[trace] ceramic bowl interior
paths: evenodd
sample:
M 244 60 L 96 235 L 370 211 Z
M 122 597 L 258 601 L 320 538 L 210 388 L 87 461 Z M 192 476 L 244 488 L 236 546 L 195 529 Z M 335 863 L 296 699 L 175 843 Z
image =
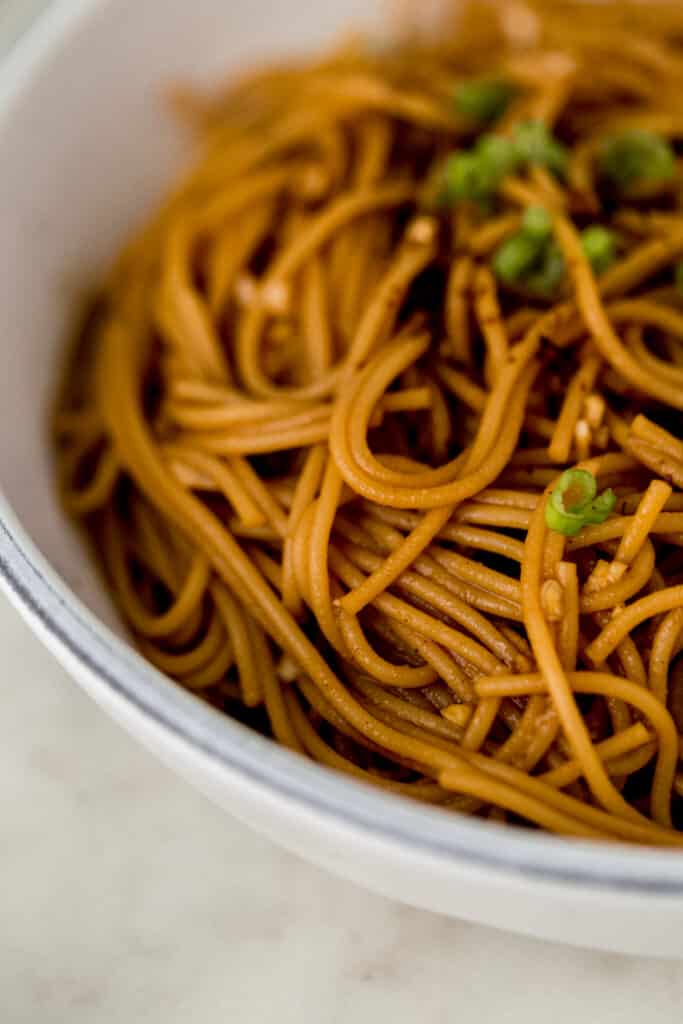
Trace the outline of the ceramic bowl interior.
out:
M 333 40 L 344 27 L 377 23 L 379 5 L 372 0 L 282 4 L 274 0 L 219 4 L 205 0 L 193 0 L 190 13 L 184 0 L 140 4 L 133 0 L 110 3 L 58 0 L 24 43 L 29 49 L 42 34 L 48 51 L 39 66 L 27 71 L 16 96 L 8 101 L 2 123 L 2 232 L 8 257 L 0 281 L 3 310 L 5 359 L 0 383 L 5 441 L 0 448 L 0 479 L 5 496 L 28 534 L 77 595 L 113 628 L 120 628 L 76 535 L 60 512 L 55 497 L 47 423 L 66 344 L 80 308 L 132 230 L 147 216 L 192 153 L 187 135 L 172 118 L 165 97 L 166 88 L 177 83 L 215 84 L 239 70 L 277 55 L 302 52 Z M 70 23 L 63 44 L 50 48 L 57 22 Z
M 271 793 L 287 794 L 309 808 L 375 833 L 401 850 L 421 848 L 463 862 L 482 864 L 524 876 L 683 896 L 683 859 L 679 855 L 573 843 L 462 819 L 367 790 L 279 749 L 185 695 L 111 637 L 110 629 L 124 636 L 80 539 L 65 520 L 56 502 L 47 424 L 64 348 L 79 307 L 132 229 L 145 217 L 188 155 L 188 140 L 175 125 L 164 104 L 164 86 L 179 81 L 215 82 L 238 68 L 277 54 L 305 50 L 331 40 L 340 30 L 359 25 L 378 30 L 382 4 L 373 0 L 250 0 L 246 3 L 217 0 L 62 0 L 53 5 L 0 71 L 0 223 L 5 253 L 0 278 L 2 369 L 0 376 L 0 481 L 7 504 L 0 518 L 0 569 L 15 598 L 77 672 L 89 666 L 102 691 L 115 688 L 124 702 L 145 714 L 150 707 L 167 728 L 205 745 L 221 764 L 236 764 Z

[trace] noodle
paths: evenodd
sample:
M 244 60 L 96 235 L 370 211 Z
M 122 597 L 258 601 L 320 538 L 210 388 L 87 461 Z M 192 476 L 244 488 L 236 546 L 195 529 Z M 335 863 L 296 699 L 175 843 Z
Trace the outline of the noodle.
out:
M 662 0 L 649 4 L 470 0 L 430 38 L 404 37 L 379 51 L 364 44 L 248 76 L 211 98 L 183 95 L 180 107 L 205 139 L 201 158 L 121 256 L 104 283 L 67 366 L 53 425 L 64 509 L 86 529 L 117 606 L 144 657 L 201 699 L 259 729 L 290 750 L 358 780 L 443 809 L 593 839 L 683 847 L 683 723 L 677 701 L 683 652 L 683 225 L 680 95 L 683 78 L 683 10 Z M 563 480 L 596 482 L 595 498 L 557 503 Z M 635 178 L 628 160 L 609 163 L 610 146 L 631 146 Z

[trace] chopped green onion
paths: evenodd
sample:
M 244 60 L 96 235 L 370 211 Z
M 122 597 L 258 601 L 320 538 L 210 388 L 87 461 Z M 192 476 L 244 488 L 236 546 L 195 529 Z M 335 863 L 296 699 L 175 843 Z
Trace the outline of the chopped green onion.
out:
M 526 290 L 533 295 L 542 298 L 552 298 L 564 277 L 566 268 L 564 259 L 560 250 L 555 242 L 551 241 L 543 250 L 541 262 L 534 274 L 530 275 L 524 282 Z
M 527 122 L 519 126 L 515 137 L 511 139 L 500 135 L 486 134 L 480 137 L 473 149 L 452 154 L 447 159 L 444 167 L 442 197 L 443 202 L 472 201 L 487 204 L 492 200 L 505 177 L 526 163 L 542 164 L 557 174 L 562 174 L 566 164 L 566 149 L 552 137 L 543 122 Z M 550 221 L 539 210 L 531 216 L 532 232 L 534 223 L 542 235 L 550 235 Z
M 459 152 L 448 157 L 444 169 L 444 192 L 449 200 L 480 199 L 479 172 L 479 164 L 474 154 L 467 152 Z
M 521 232 L 509 238 L 503 242 L 496 252 L 493 259 L 493 269 L 499 280 L 508 285 L 517 283 L 527 275 L 537 261 L 539 248 L 538 241 L 531 236 Z
M 586 470 L 570 469 L 563 473 L 546 504 L 545 513 L 546 523 L 549 528 L 566 536 L 576 536 L 586 524 L 598 524 L 604 522 L 616 507 L 616 496 L 610 488 L 597 497 L 597 482 L 594 476 Z
M 607 140 L 603 145 L 599 157 L 599 168 L 602 176 L 610 182 L 620 191 L 627 191 L 640 182 L 665 182 L 674 177 L 676 167 L 674 151 L 668 141 L 655 134 L 643 131 L 632 131 Z
M 472 201 L 486 204 L 493 198 L 503 178 L 515 167 L 515 152 L 512 143 L 505 138 L 493 135 L 483 135 L 473 150 L 457 152 L 448 157 L 444 166 L 443 183 L 443 198 L 445 202 Z
M 496 175 L 496 188 L 505 175 L 516 169 L 517 163 L 517 153 L 513 142 L 509 139 L 499 135 L 487 134 L 480 137 L 474 151 L 481 165 L 492 175 Z
M 567 151 L 561 143 L 554 138 L 543 121 L 528 121 L 519 125 L 514 136 L 514 143 L 519 163 L 537 164 L 544 166 L 557 175 L 561 176 L 565 172 L 568 156 Z
M 552 232 L 552 219 L 546 210 L 542 207 L 529 207 L 525 212 L 522 223 L 522 230 L 524 234 L 532 238 L 540 240 L 545 240 L 549 238 Z
M 599 225 L 592 225 L 584 230 L 581 235 L 582 246 L 585 254 L 595 274 L 602 274 L 612 265 L 616 257 L 616 238 L 613 232 Z
M 540 207 L 529 207 L 524 215 L 521 230 L 501 244 L 493 257 L 493 269 L 500 281 L 508 285 L 518 285 L 533 297 L 550 298 L 556 291 L 565 273 L 565 264 L 561 252 L 552 237 L 552 219 L 546 210 Z
M 615 509 L 617 500 L 616 495 L 612 489 L 608 488 L 591 503 L 583 512 L 584 520 L 586 524 L 600 524 L 604 522 Z
M 458 112 L 465 117 L 481 123 L 488 123 L 497 119 L 505 112 L 515 92 L 514 87 L 509 83 L 503 80 L 493 79 L 480 79 L 462 84 L 457 90 L 455 96 L 455 102 Z
M 442 183 L 438 201 L 441 205 L 461 201 L 474 201 L 488 206 L 506 176 L 528 163 L 542 164 L 558 175 L 563 175 L 567 160 L 567 151 L 549 132 L 544 123 L 539 121 L 530 121 L 520 125 L 513 139 L 501 135 L 489 134 L 482 135 L 472 149 L 451 154 L 447 159 L 443 168 Z M 550 225 L 538 210 L 530 220 L 542 234 L 549 235 Z
M 442 196 L 444 203 L 450 203 L 467 201 L 488 204 L 495 193 L 499 181 L 492 168 L 484 165 L 474 152 L 460 152 L 450 156 L 447 160 L 444 169 Z

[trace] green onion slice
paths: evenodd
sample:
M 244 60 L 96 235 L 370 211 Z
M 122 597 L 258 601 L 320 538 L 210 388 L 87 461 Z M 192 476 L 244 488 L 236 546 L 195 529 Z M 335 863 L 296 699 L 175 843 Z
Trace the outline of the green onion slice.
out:
M 519 163 L 543 165 L 558 176 L 563 176 L 568 160 L 568 154 L 566 149 L 550 132 L 546 124 L 542 121 L 528 121 L 520 124 L 517 128 L 514 138 L 514 143 Z
M 525 212 L 522 223 L 522 229 L 523 233 L 535 239 L 544 241 L 549 238 L 552 232 L 552 220 L 550 215 L 546 209 L 542 207 L 528 207 Z
M 498 279 L 504 283 L 509 285 L 518 283 L 526 277 L 534 266 L 538 258 L 539 250 L 539 244 L 536 239 L 521 232 L 504 241 L 496 252 L 493 259 L 493 269 Z
M 444 166 L 443 177 L 442 202 L 447 203 L 468 201 L 486 204 L 492 200 L 504 177 L 515 168 L 515 151 L 511 141 L 499 136 L 491 135 L 483 135 L 472 150 L 455 152 L 447 158 Z
M 477 143 L 474 152 L 481 166 L 495 181 L 496 189 L 503 177 L 516 169 L 517 165 L 517 156 L 514 144 L 511 140 L 503 136 L 492 134 L 486 134 L 481 136 Z
M 599 168 L 602 175 L 619 191 L 626 192 L 634 186 L 642 182 L 651 183 L 668 181 L 674 177 L 676 169 L 675 153 L 668 141 L 653 133 L 642 131 L 631 131 L 607 140 L 603 145 L 599 155 Z
M 506 110 L 515 93 L 514 86 L 507 81 L 489 78 L 470 81 L 460 85 L 455 94 L 455 104 L 459 113 L 465 117 L 480 123 L 489 123 L 500 117 Z
M 599 275 L 605 272 L 614 262 L 616 258 L 616 238 L 613 232 L 600 225 L 591 225 L 584 230 L 581 235 L 582 246 L 585 254 L 595 274 Z
M 616 496 L 610 488 L 597 497 L 597 481 L 589 471 L 578 469 L 569 469 L 562 474 L 546 505 L 545 513 L 546 523 L 549 528 L 566 536 L 576 536 L 587 524 L 599 524 L 604 522 L 615 508 Z
M 541 260 L 532 274 L 529 275 L 523 283 L 531 295 L 545 299 L 552 299 L 565 276 L 566 268 L 564 258 L 559 247 L 555 241 L 551 240 L 543 247 Z
M 561 251 L 552 236 L 552 217 L 543 207 L 529 207 L 524 214 L 521 230 L 503 242 L 494 254 L 493 269 L 498 279 L 508 286 L 517 286 L 534 298 L 549 299 L 555 294 L 565 274 L 565 264 Z

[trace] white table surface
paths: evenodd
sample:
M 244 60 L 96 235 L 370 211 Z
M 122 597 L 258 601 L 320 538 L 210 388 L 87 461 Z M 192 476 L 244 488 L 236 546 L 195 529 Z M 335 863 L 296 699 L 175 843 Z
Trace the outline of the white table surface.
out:
M 173 1024 L 237 1021 L 241 1024 L 362 1024 L 383 1020 L 396 1024 L 484 1024 L 488 1021 L 565 1024 L 585 1019 L 598 1024 L 669 1024 L 682 1018 L 683 965 L 586 953 L 517 938 L 406 908 L 333 878 L 288 855 L 227 817 L 146 754 L 80 692 L 0 597 L 0 1023 L 9 1024 Z M 14 40 L 32 12 L 45 5 L 45 0 L 0 0 L 0 51 Z

